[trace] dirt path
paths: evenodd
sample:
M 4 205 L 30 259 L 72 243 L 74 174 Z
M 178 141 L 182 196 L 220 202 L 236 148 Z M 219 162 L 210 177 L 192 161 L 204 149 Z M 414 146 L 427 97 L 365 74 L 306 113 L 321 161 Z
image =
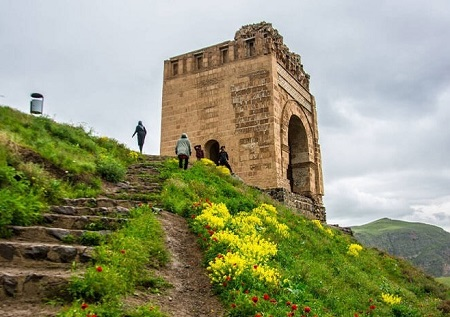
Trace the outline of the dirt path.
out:
M 153 294 L 135 293 L 134 297 L 141 302 L 150 301 L 158 304 L 162 310 L 171 316 L 184 317 L 219 317 L 224 316 L 224 310 L 221 304 L 211 291 L 211 286 L 205 269 L 202 265 L 202 254 L 197 244 L 195 235 L 189 231 L 187 223 L 185 219 L 177 215 L 165 211 L 161 211 L 158 216 L 166 235 L 166 244 L 168 249 L 171 254 L 171 261 L 168 266 L 156 272 L 174 287 L 163 294 Z

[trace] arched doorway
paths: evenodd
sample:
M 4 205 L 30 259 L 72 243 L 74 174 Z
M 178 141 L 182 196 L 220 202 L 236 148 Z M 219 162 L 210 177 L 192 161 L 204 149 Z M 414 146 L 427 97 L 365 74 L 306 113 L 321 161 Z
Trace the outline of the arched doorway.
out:
M 219 143 L 215 140 L 210 140 L 206 142 L 205 147 L 205 157 L 209 159 L 217 164 L 218 160 L 219 152 Z
M 302 122 L 298 116 L 292 115 L 289 121 L 288 130 L 289 161 L 287 172 L 287 177 L 289 181 L 291 192 L 301 194 L 305 196 L 311 196 L 309 168 L 310 166 L 307 134 Z

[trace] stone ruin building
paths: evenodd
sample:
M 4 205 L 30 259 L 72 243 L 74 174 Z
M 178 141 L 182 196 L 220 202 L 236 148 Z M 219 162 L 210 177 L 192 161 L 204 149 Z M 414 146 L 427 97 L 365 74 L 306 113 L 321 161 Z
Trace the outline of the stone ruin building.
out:
M 305 72 L 299 55 L 290 51 L 283 42 L 283 38 L 270 23 L 262 22 L 241 27 L 236 33 L 234 39 L 170 58 L 164 61 L 164 78 L 163 87 L 160 155 L 174 156 L 175 143 L 182 133 L 187 133 L 192 145 L 200 144 L 205 152 L 205 157 L 217 162 L 219 147 L 225 144 L 233 170 L 245 183 L 265 191 L 275 198 L 313 218 L 327 221 L 322 199 L 324 193 L 323 184 L 320 146 L 318 142 L 318 125 L 315 99 L 309 89 L 310 76 Z

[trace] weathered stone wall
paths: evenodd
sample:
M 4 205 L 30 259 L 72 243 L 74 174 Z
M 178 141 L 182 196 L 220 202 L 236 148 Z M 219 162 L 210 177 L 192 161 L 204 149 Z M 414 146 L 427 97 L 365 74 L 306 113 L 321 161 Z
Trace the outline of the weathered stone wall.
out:
M 268 194 L 273 198 L 281 202 L 287 206 L 298 211 L 303 214 L 309 218 L 313 219 L 317 219 L 323 222 L 326 222 L 326 215 L 324 206 L 315 202 L 315 201 L 310 198 L 291 192 L 283 188 L 273 188 L 262 190 Z

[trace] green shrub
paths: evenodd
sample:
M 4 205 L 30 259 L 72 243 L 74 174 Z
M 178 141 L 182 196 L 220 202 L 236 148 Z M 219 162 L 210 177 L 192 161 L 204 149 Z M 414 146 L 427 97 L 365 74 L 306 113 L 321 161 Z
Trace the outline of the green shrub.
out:
M 120 163 L 116 160 L 110 156 L 105 156 L 103 155 L 97 160 L 96 165 L 97 173 L 103 178 L 108 181 L 113 182 L 117 182 L 122 181 L 126 173 L 126 168 Z
M 105 240 L 105 236 L 101 233 L 94 231 L 85 231 L 81 236 L 79 240 L 82 245 L 91 246 L 97 246 L 104 242 Z
M 23 173 L 17 172 L 14 168 L 6 166 L 0 166 L 0 226 L 4 232 L 5 226 L 10 225 L 27 226 L 38 222 L 41 218 L 41 210 L 45 207 L 36 191 L 30 186 L 30 182 L 28 181 Z

